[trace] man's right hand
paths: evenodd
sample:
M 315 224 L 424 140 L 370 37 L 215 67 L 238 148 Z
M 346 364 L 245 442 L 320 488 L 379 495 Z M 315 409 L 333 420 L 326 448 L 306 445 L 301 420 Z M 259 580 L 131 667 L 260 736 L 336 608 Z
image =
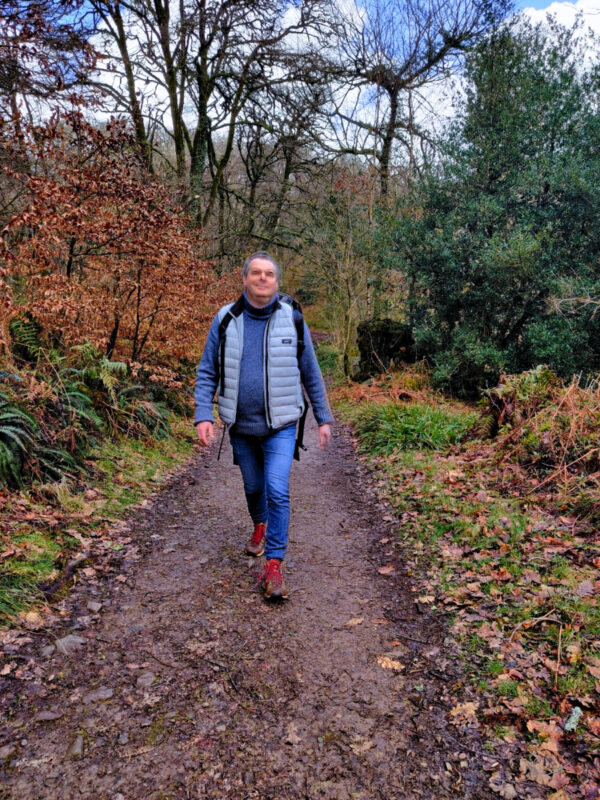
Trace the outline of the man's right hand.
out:
M 208 446 L 214 439 L 214 424 L 208 421 L 204 421 L 199 423 L 195 426 L 199 442 L 201 446 Z

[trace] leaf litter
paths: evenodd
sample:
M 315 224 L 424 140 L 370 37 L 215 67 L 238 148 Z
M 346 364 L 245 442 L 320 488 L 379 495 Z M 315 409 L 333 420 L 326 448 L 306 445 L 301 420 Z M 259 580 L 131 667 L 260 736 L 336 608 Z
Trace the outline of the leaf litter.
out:
M 487 739 L 486 745 L 504 758 L 489 787 L 501 797 L 539 797 L 540 786 L 552 800 L 600 797 L 600 742 L 597 712 L 600 705 L 600 538 L 593 514 L 583 514 L 572 493 L 586 466 L 591 497 L 597 485 L 598 451 L 589 443 L 589 407 L 600 407 L 600 388 L 586 393 L 575 383 L 563 390 L 552 384 L 548 394 L 572 415 L 578 401 L 587 409 L 570 428 L 569 442 L 559 440 L 560 421 L 534 403 L 519 416 L 516 412 L 515 393 L 493 399 L 500 409 L 510 406 L 513 424 L 497 442 L 473 441 L 454 447 L 451 452 L 392 451 L 386 455 L 362 456 L 372 470 L 375 495 L 396 510 L 396 536 L 418 608 L 453 618 L 452 633 L 469 678 L 450 687 L 450 697 L 456 699 L 449 716 L 455 725 L 477 725 Z M 540 480 L 536 461 L 521 444 L 525 437 L 531 447 L 539 431 L 550 430 L 545 447 L 556 465 L 552 481 Z M 370 402 L 367 391 L 358 401 Z M 575 453 L 578 465 L 569 467 Z M 506 412 L 500 424 L 508 424 Z

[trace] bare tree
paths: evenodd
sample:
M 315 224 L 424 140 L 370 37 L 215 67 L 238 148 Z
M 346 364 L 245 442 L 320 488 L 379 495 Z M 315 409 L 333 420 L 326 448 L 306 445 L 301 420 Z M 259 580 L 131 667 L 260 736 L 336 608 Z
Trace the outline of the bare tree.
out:
M 119 0 L 90 0 L 101 18 L 108 59 L 96 81 L 114 101 L 117 109 L 127 110 L 133 120 L 141 150 L 148 154 L 151 146 L 150 128 L 160 128 L 173 142 L 175 173 L 181 182 L 186 181 L 190 207 L 199 223 L 206 225 L 224 201 L 227 168 L 235 148 L 237 131 L 245 124 L 244 114 L 253 100 L 277 87 L 305 80 L 309 63 L 314 68 L 313 45 L 331 24 L 330 0 L 305 0 L 293 5 L 274 0 Z M 111 66 L 120 63 L 117 76 Z
M 331 25 L 329 0 L 305 0 L 294 8 L 275 0 L 224 0 L 219 3 L 208 3 L 204 0 L 196 0 L 195 28 L 194 83 L 191 93 L 197 112 L 197 124 L 191 144 L 191 181 L 196 194 L 204 197 L 202 209 L 198 208 L 198 216 L 205 224 L 211 214 L 234 148 L 238 129 L 245 124 L 244 115 L 253 102 L 280 87 L 301 84 L 315 67 L 313 43 L 320 41 Z M 263 123 L 268 126 L 270 121 L 266 118 Z M 206 167 L 210 176 L 207 183 Z M 217 150 L 219 140 L 223 144 Z
M 334 130 L 342 152 L 373 157 L 379 171 L 381 195 L 387 195 L 394 144 L 399 142 L 406 148 L 410 162 L 414 160 L 414 135 L 426 135 L 419 128 L 415 106 L 424 101 L 423 91 L 457 68 L 466 50 L 493 24 L 507 13 L 511 0 L 374 0 L 356 8 L 345 18 L 344 33 L 339 42 L 338 61 L 346 67 L 347 81 L 332 95 Z

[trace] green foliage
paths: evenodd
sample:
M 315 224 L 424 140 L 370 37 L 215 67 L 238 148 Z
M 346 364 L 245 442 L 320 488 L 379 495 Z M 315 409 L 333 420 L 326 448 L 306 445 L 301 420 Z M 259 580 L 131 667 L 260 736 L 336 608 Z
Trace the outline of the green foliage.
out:
M 41 331 L 40 326 L 35 321 L 28 317 L 17 317 L 12 319 L 9 325 L 9 332 L 11 336 L 13 350 L 16 355 L 28 361 L 35 361 L 41 349 L 40 335 Z
M 474 331 L 462 327 L 456 333 L 449 348 L 438 353 L 432 359 L 435 365 L 432 375 L 432 382 L 443 390 L 467 397 L 475 397 L 481 387 L 495 385 L 502 370 L 504 359 L 503 353 L 491 342 L 482 340 Z
M 14 325 L 14 336 L 20 335 L 18 347 L 21 354 L 27 342 L 29 358 L 35 353 L 35 366 L 27 366 L 27 381 L 17 372 L 0 371 L 0 378 L 7 387 L 6 394 L 0 394 L 0 483 L 15 489 L 35 480 L 58 481 L 81 474 L 86 453 L 102 438 L 120 436 L 165 438 L 170 433 L 172 410 L 185 415 L 189 409 L 189 400 L 183 380 L 177 380 L 169 370 L 158 368 L 156 372 L 138 365 L 135 384 L 128 364 L 110 360 L 89 343 L 74 347 L 68 356 L 57 349 L 46 349 L 36 344 L 43 335 L 39 328 L 26 320 Z
M 387 455 L 399 449 L 421 449 L 442 450 L 460 441 L 472 425 L 475 415 L 418 403 L 408 405 L 391 402 L 379 404 L 373 403 L 359 407 L 350 414 L 363 448 L 374 455 Z
M 549 364 L 561 377 L 600 370 L 600 315 L 594 313 L 598 306 L 575 298 L 600 298 L 597 262 L 600 255 L 600 219 L 596 212 L 600 199 L 600 152 L 593 145 L 600 131 L 597 97 L 600 72 L 585 68 L 578 44 L 579 31 L 562 29 L 557 25 L 533 27 L 521 21 L 505 24 L 475 48 L 468 58 L 466 94 L 460 117 L 445 142 L 443 159 L 423 176 L 392 222 L 391 266 L 404 272 L 408 289 L 407 311 L 417 345 L 417 355 L 427 355 L 435 365 L 434 379 L 439 386 L 468 398 L 495 384 L 501 371 L 519 372 L 541 363 Z
M 342 362 L 343 354 L 339 348 L 334 345 L 325 342 L 318 345 L 316 349 L 316 355 L 321 371 L 326 376 L 335 379 L 341 377 L 343 373 Z
M 150 393 L 145 394 L 141 397 L 135 395 L 144 392 L 144 387 L 139 385 L 125 387 L 119 392 L 118 401 L 118 406 L 121 412 L 122 424 L 128 435 L 137 436 L 150 434 L 159 440 L 170 434 L 170 425 L 169 421 L 170 411 L 165 403 L 153 399 Z
M 76 346 L 72 349 L 78 356 L 78 367 L 71 371 L 78 376 L 76 377 L 92 390 L 104 390 L 108 395 L 111 401 L 116 405 L 117 401 L 116 392 L 120 379 L 125 377 L 127 373 L 127 363 L 112 361 L 104 354 L 100 354 L 97 349 L 89 341 L 81 345 Z
M 39 586 L 56 575 L 56 561 L 62 552 L 61 543 L 55 536 L 47 532 L 41 532 L 25 527 L 12 536 L 11 544 L 17 551 L 14 557 L 0 564 L 0 619 L 8 619 L 40 598 Z M 68 548 L 68 536 L 62 544 Z
M 21 487 L 26 477 L 30 479 L 34 477 L 45 479 L 60 480 L 70 472 L 78 472 L 79 468 L 74 458 L 62 448 L 48 442 L 33 415 L 10 400 L 4 395 L 0 395 L 0 483 L 13 488 Z
M 9 402 L 5 395 L 0 395 L 0 483 L 15 487 L 22 485 L 22 475 L 27 459 L 31 457 L 36 445 L 36 430 L 37 426 L 34 418 L 20 407 Z

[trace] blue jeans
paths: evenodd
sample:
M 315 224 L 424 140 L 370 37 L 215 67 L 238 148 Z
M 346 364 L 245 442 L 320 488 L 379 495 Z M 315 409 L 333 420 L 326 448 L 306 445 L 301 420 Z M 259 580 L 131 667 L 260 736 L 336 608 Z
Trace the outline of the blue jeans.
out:
M 294 452 L 296 432 L 296 425 L 291 425 L 267 436 L 261 437 L 229 434 L 236 463 L 240 466 L 249 513 L 254 523 L 267 522 L 265 553 L 267 559 L 274 558 L 283 559 L 286 551 L 290 513 L 289 490 L 289 478 Z

